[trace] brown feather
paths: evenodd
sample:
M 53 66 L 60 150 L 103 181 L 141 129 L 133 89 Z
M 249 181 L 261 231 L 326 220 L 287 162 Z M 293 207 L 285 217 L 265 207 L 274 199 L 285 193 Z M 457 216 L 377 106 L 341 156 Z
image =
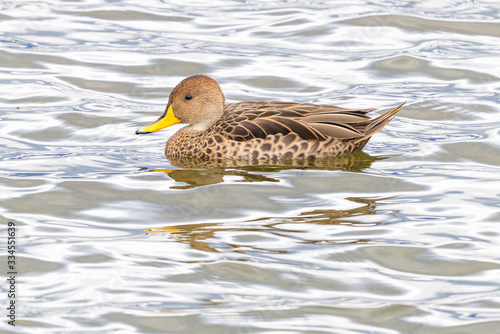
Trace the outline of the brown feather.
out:
M 248 129 L 248 130 L 252 135 L 255 138 L 260 138 L 264 139 L 268 134 L 261 126 L 253 122 L 248 121 L 244 121 L 240 124 L 243 126 Z
M 234 128 L 231 132 L 232 137 L 236 139 L 237 140 L 239 140 L 235 138 L 240 138 L 240 140 L 246 140 L 250 139 L 255 138 L 255 137 L 251 135 L 251 133 L 247 128 L 240 125 L 238 125 L 234 127 Z
M 244 141 L 259 138 L 263 139 L 270 135 L 296 133 L 303 139 L 311 141 L 324 140 L 328 137 L 343 139 L 357 138 L 369 136 L 371 132 L 375 133 L 383 127 L 396 111 L 391 111 L 375 119 L 370 119 L 366 114 L 375 109 L 367 109 L 355 110 L 325 105 L 301 104 L 296 104 L 285 102 L 253 101 L 247 101 L 228 105 L 227 107 L 224 131 L 229 140 Z
M 374 134 L 379 131 L 384 127 L 391 121 L 393 120 L 397 113 L 401 110 L 403 106 L 406 102 L 403 102 L 403 103 L 386 113 L 372 120 L 368 126 L 365 131 L 365 137 L 370 137 Z
M 357 123 L 365 121 L 370 119 L 369 117 L 363 114 L 359 115 L 358 114 L 342 113 L 318 113 L 302 118 L 301 121 L 307 123 Z
M 283 117 L 273 117 L 272 119 L 281 123 L 290 128 L 291 132 L 298 134 L 301 138 L 314 141 L 319 140 L 324 140 L 326 139 L 320 132 L 304 123 L 291 119 Z
M 341 139 L 359 138 L 363 134 L 349 126 L 344 124 L 322 123 L 309 123 L 309 125 L 321 133 L 324 137 L 331 137 Z
M 285 135 L 291 132 L 292 132 L 290 128 L 283 124 L 278 121 L 274 120 L 271 118 L 259 118 L 252 121 L 256 124 L 260 126 L 270 135 L 274 134 L 281 133 Z

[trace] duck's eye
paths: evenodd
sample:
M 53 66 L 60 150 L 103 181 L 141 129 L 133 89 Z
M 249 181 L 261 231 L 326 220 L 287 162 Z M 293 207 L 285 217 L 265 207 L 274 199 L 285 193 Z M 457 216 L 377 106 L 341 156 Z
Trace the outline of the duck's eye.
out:
M 189 94 L 185 96 L 185 100 L 191 100 L 192 98 L 193 97 Z

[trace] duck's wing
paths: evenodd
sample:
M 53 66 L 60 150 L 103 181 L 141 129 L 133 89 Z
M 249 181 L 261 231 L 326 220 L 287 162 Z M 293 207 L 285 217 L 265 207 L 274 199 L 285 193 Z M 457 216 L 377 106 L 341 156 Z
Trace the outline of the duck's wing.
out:
M 291 133 L 295 133 L 304 139 L 312 141 L 322 141 L 330 137 L 341 139 L 365 138 L 368 130 L 372 130 L 370 136 L 388 123 L 395 115 L 401 106 L 373 120 L 365 114 L 375 109 L 363 109 L 355 110 L 326 105 L 304 104 L 267 101 L 248 101 L 226 105 L 224 117 L 218 122 L 219 133 L 232 140 L 241 141 L 250 140 L 256 138 L 261 138 L 280 133 L 284 135 Z

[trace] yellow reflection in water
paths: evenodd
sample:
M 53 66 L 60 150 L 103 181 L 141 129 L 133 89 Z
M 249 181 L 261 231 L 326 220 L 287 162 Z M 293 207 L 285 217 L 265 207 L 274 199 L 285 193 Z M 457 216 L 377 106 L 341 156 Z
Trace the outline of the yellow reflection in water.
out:
M 309 224 L 332 225 L 340 225 L 356 227 L 370 227 L 391 224 L 386 221 L 366 222 L 361 218 L 370 215 L 381 215 L 388 214 L 392 216 L 396 216 L 398 211 L 388 212 L 387 209 L 382 210 L 378 210 L 377 206 L 381 204 L 386 204 L 383 201 L 394 197 L 376 198 L 358 198 L 348 197 L 346 200 L 363 205 L 355 208 L 343 210 L 329 209 L 325 209 L 301 212 L 298 216 L 292 217 L 266 217 L 247 221 L 243 221 L 235 226 L 234 224 L 212 223 L 182 224 L 153 229 L 147 229 L 145 233 L 170 233 L 173 241 L 185 243 L 190 245 L 194 249 L 211 252 L 218 252 L 222 250 L 221 246 L 217 247 L 210 244 L 215 236 L 216 232 L 232 232 L 236 231 L 253 232 L 259 232 L 266 231 L 277 234 L 284 233 L 302 233 L 302 230 L 296 230 L 283 227 L 284 224 Z M 321 239 L 305 240 L 304 243 L 333 244 L 351 244 L 368 243 L 374 241 L 366 238 L 352 239 L 348 241 L 343 240 L 334 241 L 327 237 Z M 287 251 L 266 249 L 266 252 L 281 253 L 287 253 Z M 232 248 L 237 249 L 239 246 L 226 243 L 223 248 Z M 248 245 L 246 247 L 256 250 L 262 250 L 257 247 Z

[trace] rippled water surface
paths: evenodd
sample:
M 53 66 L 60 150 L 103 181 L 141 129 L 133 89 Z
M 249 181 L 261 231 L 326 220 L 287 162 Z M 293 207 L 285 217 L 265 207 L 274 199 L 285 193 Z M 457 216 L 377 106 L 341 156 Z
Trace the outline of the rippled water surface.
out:
M 6 311 L 1 311 L 1 333 L 500 333 L 500 5 L 497 1 L 465 0 L 429 1 L 127 1 L 97 0 L 79 1 L 1 1 L 0 5 L 0 176 L 1 268 L 4 282 L 7 269 L 7 222 L 17 224 L 17 316 L 15 328 L 7 323 Z M 229 102 L 258 99 L 330 104 L 346 107 L 388 109 L 407 100 L 405 109 L 367 144 L 364 152 L 310 166 L 200 166 L 170 162 L 163 154 L 164 143 L 181 125 L 147 136 L 135 136 L 135 130 L 157 118 L 164 109 L 170 90 L 183 78 L 199 72 L 217 78 Z M 1 283 L 2 310 L 8 304 L 7 286 Z

